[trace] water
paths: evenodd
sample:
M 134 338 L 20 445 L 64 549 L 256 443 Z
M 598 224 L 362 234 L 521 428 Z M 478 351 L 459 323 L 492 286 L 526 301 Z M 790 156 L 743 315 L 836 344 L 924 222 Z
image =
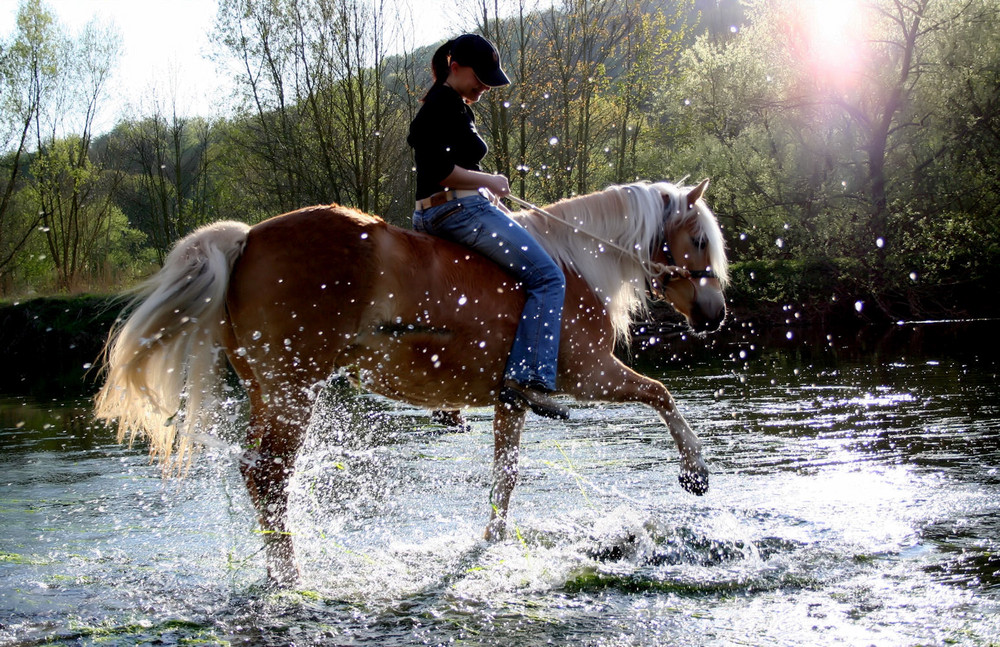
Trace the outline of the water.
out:
M 265 590 L 261 542 L 238 473 L 236 456 L 225 444 L 206 450 L 185 480 L 163 480 L 142 449 L 124 447 L 90 419 L 87 401 L 0 400 L 0 645 L 248 644 L 253 645 L 762 645 L 1000 645 L 1000 396 L 995 322 L 901 326 L 887 333 L 853 335 L 719 336 L 681 365 L 660 344 L 644 354 L 648 371 L 664 379 L 702 440 L 713 473 L 710 494 L 700 499 L 680 490 L 676 450 L 656 414 L 634 406 L 574 406 L 572 422 L 554 423 L 530 416 L 524 439 L 522 477 L 513 500 L 515 532 L 509 541 L 491 546 L 483 542 L 492 451 L 489 411 L 472 411 L 469 433 L 454 433 L 433 425 L 425 412 L 363 397 L 346 413 L 331 398 L 317 417 L 294 484 L 293 515 L 306 579 L 300 590 L 279 592 Z

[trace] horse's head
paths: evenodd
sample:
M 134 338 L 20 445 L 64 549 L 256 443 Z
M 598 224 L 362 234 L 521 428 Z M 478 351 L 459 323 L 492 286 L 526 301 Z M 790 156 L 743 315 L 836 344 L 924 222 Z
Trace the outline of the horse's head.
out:
M 721 230 L 715 217 L 702 198 L 709 181 L 704 179 L 697 187 L 677 187 L 667 184 L 659 184 L 663 197 L 665 214 L 662 244 L 655 252 L 651 260 L 662 265 L 677 267 L 680 271 L 667 271 L 651 280 L 651 291 L 654 297 L 667 301 L 687 319 L 689 325 L 697 332 L 711 332 L 719 329 L 725 317 L 726 312 L 723 289 L 728 282 L 728 267 Z

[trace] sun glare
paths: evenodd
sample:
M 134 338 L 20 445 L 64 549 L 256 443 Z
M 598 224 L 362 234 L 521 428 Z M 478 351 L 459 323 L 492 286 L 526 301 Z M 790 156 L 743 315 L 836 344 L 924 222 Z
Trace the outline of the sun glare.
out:
M 808 39 L 810 62 L 818 75 L 822 78 L 840 83 L 850 81 L 860 65 L 862 45 L 862 26 L 863 18 L 859 0 L 801 0 L 806 35 Z

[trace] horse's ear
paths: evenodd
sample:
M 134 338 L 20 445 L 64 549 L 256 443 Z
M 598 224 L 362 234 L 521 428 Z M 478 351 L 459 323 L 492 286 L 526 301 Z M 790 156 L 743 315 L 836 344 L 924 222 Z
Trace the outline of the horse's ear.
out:
M 687 194 L 687 208 L 691 209 L 698 200 L 702 198 L 709 184 L 709 179 L 706 178 Z

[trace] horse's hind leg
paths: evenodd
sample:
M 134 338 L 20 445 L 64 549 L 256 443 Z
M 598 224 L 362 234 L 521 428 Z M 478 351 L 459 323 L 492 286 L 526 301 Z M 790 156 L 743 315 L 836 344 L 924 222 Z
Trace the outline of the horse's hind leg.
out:
M 660 382 L 636 373 L 610 354 L 605 357 L 590 358 L 593 362 L 584 367 L 577 367 L 580 372 L 565 381 L 576 386 L 568 388 L 568 392 L 580 399 L 614 402 L 638 402 L 646 404 L 654 408 L 666 424 L 675 442 L 680 455 L 680 482 L 685 491 L 701 496 L 707 492 L 709 483 L 709 472 L 702 455 L 702 444 L 681 413 L 667 388 Z
M 256 509 L 264 540 L 268 579 L 271 584 L 281 586 L 294 586 L 299 582 L 300 574 L 296 561 L 292 535 L 288 525 L 288 485 L 294 470 L 296 456 L 303 442 L 311 413 L 311 406 L 307 398 L 300 394 L 273 397 L 265 401 L 258 389 L 250 388 L 251 409 L 250 423 L 241 466 L 241 471 L 251 499 Z

